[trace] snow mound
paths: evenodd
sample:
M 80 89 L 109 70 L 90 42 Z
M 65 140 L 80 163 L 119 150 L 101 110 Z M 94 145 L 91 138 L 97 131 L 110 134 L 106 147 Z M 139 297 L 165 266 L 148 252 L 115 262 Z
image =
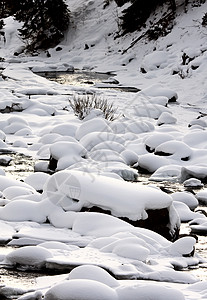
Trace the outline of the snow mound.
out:
M 80 141 L 80 142 L 82 145 L 84 147 L 89 151 L 95 146 L 100 143 L 104 142 L 105 141 L 111 141 L 116 142 L 122 144 L 124 144 L 124 139 L 116 134 L 109 132 L 93 132 L 85 135 Z
M 167 52 L 165 51 L 155 51 L 145 56 L 142 62 L 141 67 L 141 68 L 146 72 L 150 71 L 164 68 L 168 66 L 169 62 L 169 56 Z
M 48 174 L 41 172 L 36 172 L 30 175 L 25 178 L 24 182 L 33 187 L 36 191 L 39 191 L 43 190 L 43 187 L 46 181 L 47 179 L 48 181 L 49 176 Z
M 82 161 L 85 156 L 87 152 L 85 148 L 80 144 L 77 143 L 60 141 L 55 143 L 51 145 L 49 149 L 50 151 L 50 158 L 49 169 L 54 170 L 62 170 L 80 161 Z M 53 166 L 53 162 L 54 160 L 54 164 Z
M 169 124 L 175 124 L 177 120 L 173 115 L 172 117 L 172 114 L 168 112 L 162 112 L 158 119 L 157 123 L 158 125 Z
M 117 280 L 113 277 L 106 271 L 104 269 L 94 265 L 85 265 L 77 267 L 71 271 L 68 277 L 69 280 L 80 279 L 85 279 L 97 281 L 102 283 L 112 288 L 119 286 L 119 284 Z
M 181 238 L 176 241 L 173 243 L 172 244 L 169 249 L 169 253 L 176 256 L 179 255 L 188 255 L 192 253 L 195 249 L 196 240 L 195 238 L 190 236 L 186 236 L 186 237 Z
M 163 166 L 159 168 L 151 175 L 149 180 L 154 181 L 160 182 L 163 181 L 178 181 L 180 177 L 182 167 L 179 165 L 169 164 L 171 165 Z
M 155 152 L 155 154 L 170 156 L 175 159 L 183 159 L 181 160 L 187 159 L 185 160 L 189 159 L 189 158 L 192 153 L 192 149 L 183 142 L 179 141 L 167 141 L 163 143 L 156 147 Z
M 174 139 L 173 136 L 167 133 L 162 133 L 156 132 L 154 133 L 145 139 L 145 144 L 147 148 L 151 152 L 153 152 L 156 147 L 157 147 L 161 144 L 165 142 L 170 141 Z
M 112 132 L 112 129 L 108 126 L 107 121 L 102 118 L 97 118 L 93 119 L 86 121 L 82 124 L 80 126 L 76 131 L 76 132 L 75 136 L 77 140 L 81 140 L 81 138 L 85 136 L 87 134 L 94 131 L 99 132 Z
M 166 88 L 161 85 L 157 84 L 153 84 L 153 85 L 146 88 L 141 91 L 143 92 L 139 92 L 147 96 L 155 97 L 159 96 L 163 96 L 167 97 L 169 102 L 173 102 L 177 100 L 178 96 L 176 92 L 170 89 Z
M 146 209 L 154 209 L 169 208 L 172 203 L 172 198 L 168 195 L 159 190 L 150 187 L 140 186 L 139 187 L 132 183 L 94 174 L 87 173 L 83 173 L 79 171 L 71 170 L 65 170 L 52 175 L 46 183 L 44 189 L 45 196 L 54 204 L 61 206 L 64 210 L 79 211 L 84 207 L 88 207 L 97 206 L 105 210 L 110 210 L 113 215 L 119 217 L 127 217 L 132 220 L 147 219 Z
M 194 210 L 198 205 L 198 201 L 194 195 L 190 193 L 186 192 L 176 192 L 171 195 L 173 199 L 173 201 L 176 201 L 184 203 L 192 210 Z
M 160 118 L 160 117 L 164 112 L 170 115 L 171 115 L 169 109 L 159 104 L 153 104 L 149 103 L 151 104 L 139 105 L 135 106 L 134 108 L 136 116 L 141 117 L 146 117 L 156 119 Z M 133 130 L 132 132 L 134 132 Z M 137 131 L 136 133 L 138 133 Z
M 113 289 L 106 285 L 100 282 L 92 280 L 84 279 L 73 279 L 75 280 L 70 280 L 56 285 L 48 290 L 45 295 L 45 300 L 54 300 L 58 299 L 65 300 L 98 300 L 96 299 L 103 300 L 118 300 L 118 298 L 117 293 Z
M 25 247 L 18 249 L 15 250 L 10 253 L 6 256 L 6 260 L 13 265 L 19 264 L 22 265 L 34 266 L 39 268 L 43 266 L 44 265 L 47 258 L 51 258 L 52 256 L 51 252 L 46 249 L 43 248 L 38 246 L 25 246 Z
M 120 300 L 126 300 L 124 299 L 131 300 L 137 299 L 144 300 L 155 300 L 153 299 L 160 300 L 167 300 L 165 299 L 172 300 L 176 299 L 179 300 L 185 300 L 185 298 L 182 292 L 176 289 L 162 286 L 158 286 L 154 283 L 150 283 L 149 282 L 145 283 L 139 283 L 136 285 L 132 287 L 128 286 L 122 286 L 117 288 L 116 290 Z

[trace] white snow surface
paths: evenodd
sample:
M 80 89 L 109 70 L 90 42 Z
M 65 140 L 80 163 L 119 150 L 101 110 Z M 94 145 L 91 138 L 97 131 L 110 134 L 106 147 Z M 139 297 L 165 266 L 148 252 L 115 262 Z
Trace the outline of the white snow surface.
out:
M 0 241 L 11 246 L 22 246 L 7 253 L 0 253 L 0 265 L 27 270 L 46 268 L 72 271 L 65 275 L 40 277 L 34 289 L 24 290 L 18 299 L 22 300 L 35 299 L 117 299 L 151 299 L 185 299 L 192 300 L 207 299 L 207 283 L 188 273 L 176 271 L 205 261 L 195 251 L 196 240 L 188 235 L 172 243 L 153 231 L 133 226 L 116 217 L 127 217 L 133 220 L 147 218 L 147 209 L 167 208 L 170 215 L 170 230 L 181 221 L 189 221 L 192 232 L 207 234 L 207 220 L 203 213 L 193 211 L 199 201 L 206 205 L 207 201 L 206 188 L 196 192 L 196 196 L 181 192 L 168 195 L 156 187 L 157 182 L 174 182 L 192 187 L 202 188 L 207 176 L 207 116 L 207 75 L 206 71 L 207 61 L 206 27 L 201 25 L 202 19 L 207 10 L 207 2 L 198 7 L 189 5 L 188 13 L 184 13 L 182 0 L 177 12 L 175 24 L 170 33 L 154 41 L 148 41 L 145 36 L 133 45 L 133 41 L 144 33 L 146 29 L 118 37 L 119 27 L 118 16 L 122 15 L 122 8 L 117 7 L 115 1 L 109 1 L 109 5 L 103 8 L 104 1 L 67 0 L 71 14 L 71 24 L 60 44 L 61 52 L 55 47 L 31 56 L 22 52 L 24 45 L 17 32 L 21 25 L 11 17 L 5 19 L 5 39 L 0 38 L 1 73 L 0 78 L 0 154 L 11 156 L 15 151 L 31 156 L 35 161 L 36 173 L 25 175 L 23 182 L 11 176 L 8 166 L 0 169 Z M 106 121 L 99 110 L 94 110 L 83 120 L 77 119 L 68 103 L 75 95 L 95 94 L 114 104 L 117 109 L 115 121 Z M 97 72 L 110 72 L 110 78 L 101 83 L 84 85 L 79 83 L 62 85 L 39 76 L 31 71 L 66 71 L 76 69 Z M 93 205 L 112 212 L 113 216 L 91 212 L 79 212 L 83 207 L 89 209 Z M 150 186 L 137 182 L 141 178 L 140 169 L 150 172 Z M 4 296 L 18 291 L 8 286 L 0 289 Z M 135 93 L 128 91 L 120 91 L 116 88 L 133 87 L 140 90 Z M 53 175 L 46 174 L 52 161 L 56 166 Z M 183 54 L 190 58 L 183 64 Z

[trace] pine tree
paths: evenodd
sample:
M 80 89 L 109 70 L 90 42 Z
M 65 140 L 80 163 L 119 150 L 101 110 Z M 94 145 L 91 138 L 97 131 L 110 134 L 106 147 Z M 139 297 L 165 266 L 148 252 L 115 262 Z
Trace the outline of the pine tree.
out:
M 0 20 L 0 30 L 3 29 L 4 25 L 4 22 L 1 18 Z M 0 34 L 1 36 L 1 31 Z
M 162 5 L 162 4 L 167 1 L 163 0 L 135 0 L 131 0 L 132 4 L 125 10 L 123 11 L 122 22 L 122 26 L 124 33 L 131 32 L 132 32 L 138 29 L 139 30 L 145 23 L 147 19 L 150 15 L 155 9 L 158 5 Z
M 4 26 L 4 22 L 3 19 L 5 16 L 5 2 L 4 0 L 0 0 L 0 30 L 2 30 Z M 0 38 L 3 34 L 3 31 L 0 31 Z
M 26 41 L 28 50 L 31 51 L 42 49 L 46 50 L 50 47 L 55 46 L 62 39 L 64 35 L 64 31 L 68 28 L 69 22 L 69 11 L 66 4 L 63 0 L 16 0 L 17 6 L 14 7 L 15 13 L 15 17 L 18 21 L 23 22 L 23 26 L 19 31 L 22 38 Z

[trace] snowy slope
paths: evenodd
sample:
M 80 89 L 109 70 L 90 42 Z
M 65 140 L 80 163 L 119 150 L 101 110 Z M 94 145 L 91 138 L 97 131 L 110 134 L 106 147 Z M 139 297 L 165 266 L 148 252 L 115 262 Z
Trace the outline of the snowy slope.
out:
M 51 56 L 49 59 L 44 52 L 34 59 L 42 61 L 47 64 L 52 63 L 66 63 L 72 65 L 76 68 L 84 68 L 97 71 L 108 72 L 114 72 L 120 82 L 126 84 L 140 88 L 147 87 L 152 84 L 157 82 L 170 87 L 178 92 L 180 101 L 205 107 L 206 89 L 206 52 L 207 48 L 206 37 L 206 27 L 201 26 L 202 18 L 207 10 L 207 2 L 199 7 L 193 7 L 189 4 L 189 9 L 186 14 L 182 7 L 178 7 L 177 15 L 174 26 L 171 33 L 154 41 L 150 41 L 144 37 L 125 53 L 122 52 L 127 49 L 133 41 L 145 32 L 147 28 L 140 32 L 135 32 L 121 37 L 117 37 L 120 31 L 120 22 L 118 18 L 121 14 L 122 8 L 118 8 L 115 2 L 111 1 L 109 5 L 104 9 L 104 0 L 91 1 L 79 1 L 69 0 L 68 4 L 71 14 L 71 23 L 68 31 L 65 35 L 65 39 L 60 43 L 61 51 L 56 51 L 57 47 L 48 50 Z M 6 24 L 6 44 L 1 43 L 0 56 L 11 58 L 13 53 L 21 49 L 22 43 L 18 38 L 14 28 L 20 26 L 9 18 Z M 165 66 L 158 69 L 152 69 L 146 74 L 141 73 L 139 68 L 143 66 L 143 60 L 147 55 L 152 53 L 154 49 L 166 52 Z M 184 52 L 191 57 L 196 58 L 188 65 L 182 66 L 182 56 Z M 201 66 L 198 69 L 193 71 L 189 65 L 193 64 Z M 147 58 L 147 64 L 152 64 L 154 57 Z M 21 56 L 17 60 L 31 60 L 31 58 Z M 178 75 L 172 75 L 173 71 L 178 71 Z M 163 13 L 158 11 L 157 15 Z

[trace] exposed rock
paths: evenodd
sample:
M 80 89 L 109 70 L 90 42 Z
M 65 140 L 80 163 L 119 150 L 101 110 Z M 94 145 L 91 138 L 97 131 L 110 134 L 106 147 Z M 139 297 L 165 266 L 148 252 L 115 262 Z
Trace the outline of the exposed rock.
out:
M 127 222 L 136 227 L 140 227 L 148 229 L 158 233 L 163 236 L 167 239 L 171 241 L 174 241 L 178 239 L 179 233 L 179 229 L 178 227 L 174 228 L 174 232 L 170 232 L 168 225 L 170 222 L 169 216 L 169 212 L 167 208 L 162 208 L 164 209 L 146 210 L 146 211 L 148 215 L 148 218 L 144 220 L 138 220 L 134 221 L 129 219 L 130 218 L 119 218 Z M 103 213 L 111 215 L 111 212 L 108 210 L 104 210 L 99 207 L 95 206 L 92 207 L 88 209 L 84 208 L 80 211 L 86 211 Z

